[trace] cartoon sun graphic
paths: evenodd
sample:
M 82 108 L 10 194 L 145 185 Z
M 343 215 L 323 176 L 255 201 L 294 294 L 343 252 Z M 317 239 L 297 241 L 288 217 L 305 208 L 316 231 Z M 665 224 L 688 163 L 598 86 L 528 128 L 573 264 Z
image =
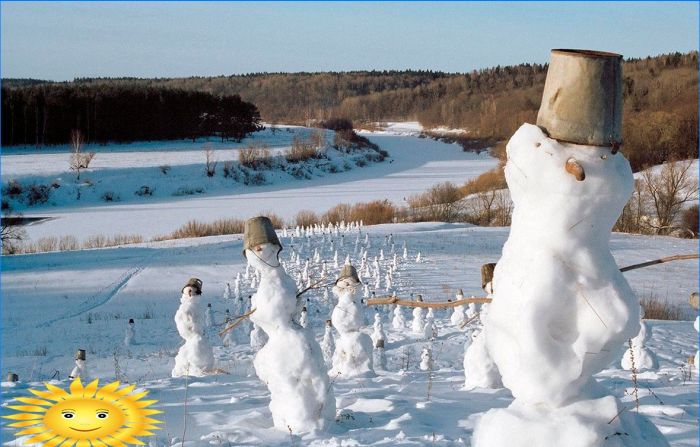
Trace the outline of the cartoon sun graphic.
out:
M 94 380 L 85 387 L 77 377 L 70 385 L 70 393 L 49 383 L 45 384 L 46 390 L 28 390 L 38 397 L 17 397 L 16 400 L 27 405 L 10 405 L 6 407 L 19 412 L 2 417 L 18 421 L 9 424 L 10 427 L 21 427 L 16 436 L 30 435 L 25 444 L 41 443 L 45 447 L 73 447 L 104 447 L 109 446 L 122 447 L 128 444 L 145 445 L 136 437 L 153 435 L 151 430 L 160 429 L 155 425 L 163 422 L 149 417 L 162 411 L 147 408 L 158 401 L 141 399 L 147 395 L 148 391 L 133 393 L 135 385 L 119 388 L 120 382 L 113 382 L 98 389 L 98 380 Z

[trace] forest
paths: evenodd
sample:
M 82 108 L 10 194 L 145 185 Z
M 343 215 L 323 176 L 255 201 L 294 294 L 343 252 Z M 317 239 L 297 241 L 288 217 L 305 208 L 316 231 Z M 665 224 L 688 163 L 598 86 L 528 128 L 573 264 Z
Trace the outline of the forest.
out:
M 175 91 L 184 102 L 175 101 L 168 116 L 177 125 L 169 126 L 155 116 L 171 107 L 161 100 L 150 102 L 153 115 L 134 122 L 132 131 L 139 136 L 151 128 L 170 128 L 182 138 L 200 134 L 202 127 L 199 117 L 191 121 L 195 109 L 198 113 L 207 97 L 218 98 L 236 95 L 256 105 L 265 122 L 312 125 L 336 117 L 348 118 L 360 126 L 380 121 L 418 120 L 426 127 L 445 126 L 469 130 L 468 138 L 480 141 L 501 141 L 508 138 L 523 122 L 535 122 L 546 75 L 547 64 L 525 64 L 490 68 L 463 73 L 448 73 L 429 71 L 375 71 L 300 73 L 256 73 L 230 76 L 159 79 L 115 78 L 80 78 L 68 83 L 51 83 L 34 80 L 3 80 L 3 142 L 52 142 L 49 130 L 38 132 L 44 114 L 37 112 L 39 118 L 27 118 L 23 127 L 14 123 L 6 133 L 10 105 L 5 103 L 8 95 L 30 96 L 45 92 L 66 89 L 85 95 L 89 92 L 141 89 L 158 93 L 157 97 L 167 98 L 167 91 Z M 675 53 L 624 61 L 624 78 L 623 150 L 635 170 L 671 159 L 698 158 L 698 51 Z M 96 116 L 86 112 L 71 114 L 82 117 L 81 125 L 86 127 L 91 115 L 93 128 Z M 91 129 L 90 139 L 99 141 L 109 134 Z M 155 132 L 170 138 L 178 137 L 164 130 Z M 9 114 L 15 117 L 35 111 L 26 110 Z M 147 112 L 140 104 L 137 109 L 142 113 Z M 100 104 L 99 110 L 105 110 L 106 104 Z M 128 131 L 123 125 L 118 133 Z
M 213 95 L 205 92 L 130 84 L 39 83 L 35 82 L 11 83 L 12 87 L 2 86 L 2 145 L 33 145 L 38 146 L 69 143 L 73 131 L 79 131 L 86 143 L 124 142 L 150 140 L 195 139 L 201 136 L 220 136 L 222 140 L 229 139 L 240 140 L 250 133 L 260 129 L 260 115 L 255 105 L 244 101 L 237 95 Z

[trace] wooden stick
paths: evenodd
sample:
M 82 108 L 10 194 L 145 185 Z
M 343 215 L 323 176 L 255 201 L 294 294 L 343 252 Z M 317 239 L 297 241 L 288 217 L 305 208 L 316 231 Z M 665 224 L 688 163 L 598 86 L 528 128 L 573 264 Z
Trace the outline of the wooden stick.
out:
M 314 283 L 302 290 L 297 293 L 296 296 L 298 298 L 309 290 L 317 288 L 324 287 L 325 286 L 319 286 L 319 284 L 321 284 L 325 278 L 325 276 L 318 281 Z M 330 285 L 330 283 L 325 285 L 326 286 Z
M 669 262 L 677 260 L 685 260 L 698 259 L 700 254 L 688 254 L 686 255 L 677 255 L 658 259 L 628 266 L 621 268 L 620 271 L 623 272 L 636 269 L 658 264 Z
M 256 311 L 256 309 L 252 309 L 252 310 L 237 318 L 236 321 L 220 332 L 219 331 L 219 336 L 222 337 L 228 332 L 232 330 L 236 327 L 243 321 Z
M 460 329 L 462 329 L 468 325 L 470 323 L 475 320 L 479 317 L 479 314 L 476 315 L 466 321 L 461 325 L 460 324 Z
M 434 308 L 446 308 L 455 307 L 463 304 L 476 303 L 488 303 L 492 302 L 492 298 L 486 298 L 482 297 L 478 298 L 469 298 L 448 302 L 428 302 L 420 301 L 402 300 L 397 297 L 379 297 L 381 298 L 368 299 L 366 303 L 368 306 L 373 305 L 385 305 L 392 304 L 409 307 Z

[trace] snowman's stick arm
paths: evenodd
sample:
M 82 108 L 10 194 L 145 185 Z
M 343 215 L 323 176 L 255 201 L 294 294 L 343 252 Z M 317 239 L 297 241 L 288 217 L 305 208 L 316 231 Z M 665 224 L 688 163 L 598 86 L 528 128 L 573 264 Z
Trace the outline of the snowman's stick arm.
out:
M 325 278 L 325 276 L 318 281 L 305 288 L 297 293 L 296 296 L 298 298 L 305 293 L 310 290 L 330 285 L 331 283 L 323 285 L 324 286 L 319 286 L 319 284 L 321 284 Z
M 479 317 L 479 314 L 477 314 L 463 323 L 462 324 L 460 327 L 460 329 L 462 329 L 468 325 L 470 323 L 475 320 Z
M 369 299 L 365 302 L 368 306 L 373 305 L 388 305 L 392 304 L 409 307 L 434 308 L 446 308 L 455 307 L 463 304 L 476 303 L 488 303 L 493 302 L 491 298 L 482 297 L 478 298 L 469 298 L 448 302 L 428 302 L 420 301 L 402 300 L 397 297 L 382 297 Z
M 252 310 L 239 317 L 230 325 L 220 332 L 219 331 L 219 336 L 222 337 L 228 332 L 232 330 L 236 327 L 243 321 L 256 311 L 256 309 L 252 309 Z
M 698 259 L 700 254 L 687 254 L 685 255 L 676 255 L 662 258 L 637 264 L 635 264 L 621 268 L 620 269 L 621 272 L 625 272 L 627 271 L 645 267 L 668 262 L 679 260 L 685 260 Z

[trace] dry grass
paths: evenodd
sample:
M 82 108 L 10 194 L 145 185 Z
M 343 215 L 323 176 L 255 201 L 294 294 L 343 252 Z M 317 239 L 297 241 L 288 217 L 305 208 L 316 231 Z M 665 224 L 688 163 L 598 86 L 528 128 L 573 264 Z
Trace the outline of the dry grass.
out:
M 399 208 L 386 200 L 382 201 L 378 200 L 373 202 L 360 203 L 352 205 L 344 204 L 339 204 L 321 216 L 321 221 L 325 222 L 358 221 L 362 221 L 366 225 L 372 225 L 396 222 L 402 214 Z
M 309 226 L 319 222 L 319 218 L 317 214 L 312 211 L 308 210 L 302 210 L 297 213 L 295 220 L 295 225 L 304 227 Z
M 306 139 L 302 139 L 298 137 L 294 137 L 291 148 L 285 153 L 285 159 L 290 163 L 297 163 L 311 159 L 317 159 L 322 157 L 322 146 L 318 146 L 316 141 L 312 138 Z
M 101 234 L 90 236 L 81 244 L 75 236 L 69 235 L 59 237 L 44 237 L 40 238 L 35 242 L 27 242 L 19 244 L 12 253 L 6 252 L 2 254 L 27 254 L 87 249 L 101 248 L 140 243 L 143 242 L 143 236 L 135 234 L 125 235 L 119 234 L 109 237 Z
M 660 299 L 652 293 L 644 297 L 639 301 L 644 311 L 644 319 L 669 320 L 683 320 L 683 312 L 680 306 L 676 304 L 672 304 L 665 300 Z
M 157 241 L 177 239 L 203 237 L 212 236 L 234 234 L 242 234 L 244 231 L 245 220 L 232 218 L 221 219 L 211 222 L 203 222 L 192 220 L 176 230 L 169 234 L 155 237 L 151 240 Z M 271 219 L 274 227 L 278 229 L 284 227 L 284 221 L 278 216 L 272 213 L 261 213 Z

